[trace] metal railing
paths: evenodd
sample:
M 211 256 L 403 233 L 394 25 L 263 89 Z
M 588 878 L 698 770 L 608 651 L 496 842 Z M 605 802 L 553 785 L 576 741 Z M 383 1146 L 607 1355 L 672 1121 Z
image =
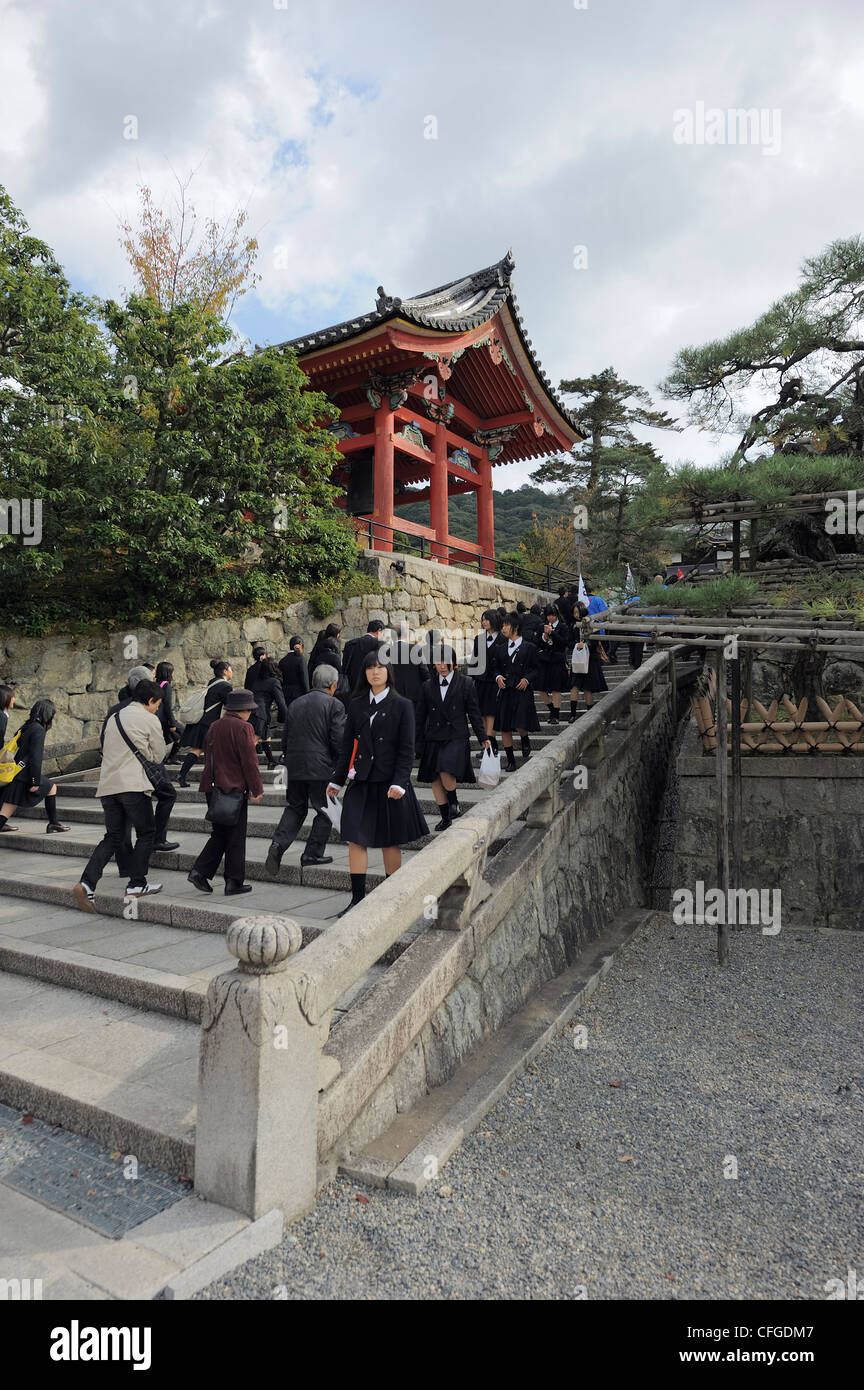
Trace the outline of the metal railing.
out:
M 416 554 L 423 559 L 438 560 L 444 553 L 448 558 L 457 557 L 458 567 L 482 573 L 491 574 L 506 581 L 551 592 L 562 585 L 577 587 L 579 578 L 578 573 L 553 565 L 547 565 L 544 569 L 536 570 L 525 564 L 480 553 L 475 545 L 473 552 L 467 548 L 475 543 L 447 543 L 394 526 L 390 526 L 365 517 L 353 517 L 359 541 L 366 534 L 369 541 L 368 549 L 376 550 L 375 540 L 388 540 L 399 552 Z

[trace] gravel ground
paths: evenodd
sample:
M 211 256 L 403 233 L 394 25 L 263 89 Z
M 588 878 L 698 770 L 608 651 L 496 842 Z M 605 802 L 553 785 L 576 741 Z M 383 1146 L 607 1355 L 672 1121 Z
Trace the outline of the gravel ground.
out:
M 771 939 L 750 928 L 732 935 L 732 965 L 720 972 L 710 928 L 676 927 L 660 915 L 627 946 L 585 1010 L 547 1047 L 419 1199 L 336 1179 L 275 1250 L 246 1264 L 199 1296 L 214 1299 L 826 1299 L 825 1282 L 855 1268 L 864 1284 L 864 1035 L 861 1028 L 864 940 L 852 933 L 789 930 Z M 577 1048 L 577 1024 L 587 1029 L 587 1048 Z

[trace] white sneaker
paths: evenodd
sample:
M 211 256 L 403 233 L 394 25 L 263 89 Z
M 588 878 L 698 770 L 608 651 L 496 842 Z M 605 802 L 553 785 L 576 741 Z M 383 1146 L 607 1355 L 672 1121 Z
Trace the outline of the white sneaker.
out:
M 128 887 L 125 891 L 125 896 L 140 897 L 155 894 L 161 892 L 162 888 L 161 884 L 144 883 L 146 884 L 139 886 Z

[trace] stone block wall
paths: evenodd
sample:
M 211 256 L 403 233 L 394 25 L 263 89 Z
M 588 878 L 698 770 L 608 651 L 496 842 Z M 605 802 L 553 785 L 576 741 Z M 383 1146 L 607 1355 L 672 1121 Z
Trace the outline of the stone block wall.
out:
M 781 927 L 817 927 L 864 930 L 864 757 L 792 756 L 743 758 L 743 888 L 781 889 Z M 689 730 L 677 762 L 680 808 L 673 877 L 673 887 L 692 889 L 698 880 L 708 887 L 716 887 L 716 787 L 714 759 L 702 756 L 695 730 Z
M 277 659 L 286 654 L 291 635 L 303 636 L 308 654 L 318 632 L 332 621 L 340 626 L 342 643 L 363 633 L 370 619 L 379 618 L 398 627 L 403 621 L 420 634 L 433 626 L 443 629 L 478 629 L 483 609 L 503 603 L 546 601 L 549 595 L 414 557 L 366 552 L 359 559 L 359 571 L 375 576 L 385 591 L 346 599 L 324 620 L 315 617 L 306 601 L 256 617 L 209 618 L 185 624 L 166 624 L 157 628 L 129 627 L 93 634 L 66 633 L 41 639 L 0 633 L 0 677 L 18 682 L 16 705 L 9 723 L 10 734 L 20 725 L 32 701 L 43 696 L 53 700 L 58 712 L 48 742 L 68 743 L 98 735 L 104 715 L 125 683 L 128 671 L 144 658 L 153 662 L 170 661 L 175 665 L 174 686 L 178 705 L 188 692 L 211 679 L 210 659 L 222 658 L 233 662 L 235 685 L 242 685 L 254 642 L 270 646 Z M 393 566 L 404 565 L 404 574 Z M 138 656 L 125 656 L 132 649 Z

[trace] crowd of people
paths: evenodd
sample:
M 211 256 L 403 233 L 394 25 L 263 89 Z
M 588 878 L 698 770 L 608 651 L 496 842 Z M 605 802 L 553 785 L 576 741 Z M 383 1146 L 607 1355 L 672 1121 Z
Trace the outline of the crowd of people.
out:
M 180 848 L 166 837 L 177 794 L 166 765 L 179 762 L 178 786 L 187 787 L 194 764 L 202 760 L 198 790 L 206 799 L 210 834 L 187 877 L 197 890 L 209 894 L 221 864 L 228 897 L 254 891 L 245 880 L 248 809 L 264 797 L 258 756 L 272 769 L 276 764 L 270 736 L 274 718 L 282 724 L 281 765 L 286 804 L 265 859 L 265 875 L 274 880 L 310 809 L 316 812 L 300 860 L 304 868 L 333 863 L 326 852 L 334 824 L 348 844 L 352 907 L 365 897 L 369 848 L 380 849 L 388 877 L 400 867 L 402 847 L 430 833 L 410 777 L 419 757 L 418 782 L 430 787 L 440 818 L 432 829 L 444 832 L 461 813 L 457 786 L 476 783 L 471 747 L 472 734 L 482 753 L 503 754 L 507 770 L 517 769 L 513 735 L 519 735 L 522 762 L 531 757 L 531 735 L 540 729 L 536 696 L 553 726 L 561 721 L 562 694 L 570 690 L 570 722 L 578 717 L 580 698 L 588 709 L 607 685 L 603 668 L 617 653 L 600 626 L 586 637 L 584 620 L 607 611 L 607 603 L 585 580 L 583 593 L 562 588 L 553 604 L 486 609 L 469 658 L 460 670 L 455 649 L 434 629 L 418 644 L 399 637 L 378 619 L 342 648 L 337 624 L 321 630 L 307 658 L 302 637 L 293 637 L 280 661 L 265 645 L 255 644 L 242 688 L 235 688 L 232 663 L 216 657 L 208 684 L 175 706 L 170 662 L 133 666 L 101 728 L 102 758 L 96 794 L 102 803 L 106 830 L 73 890 L 79 908 L 92 913 L 97 885 L 113 857 L 130 897 L 140 898 L 162 890 L 147 877 L 152 853 Z M 3 751 L 0 832 L 16 829 L 8 824 L 17 807 L 45 803 L 48 832 L 69 830 L 56 817 L 56 786 L 42 774 L 42 752 L 55 713 L 51 700 L 36 700 L 20 733 Z M 15 697 L 13 687 L 0 684 L 0 744 Z M 644 640 L 628 643 L 630 666 L 641 665 Z

